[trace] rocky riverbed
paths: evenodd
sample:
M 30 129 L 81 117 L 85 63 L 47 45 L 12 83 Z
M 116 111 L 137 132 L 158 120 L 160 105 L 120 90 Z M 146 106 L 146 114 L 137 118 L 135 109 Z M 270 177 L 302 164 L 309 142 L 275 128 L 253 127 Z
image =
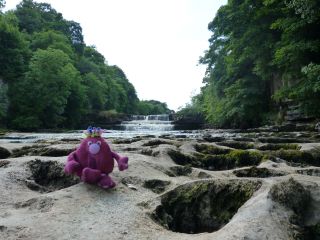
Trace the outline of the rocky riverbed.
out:
M 127 139 L 119 138 L 107 139 L 114 151 L 129 157 L 129 170 L 120 173 L 115 167 L 112 176 L 118 184 L 114 189 L 106 190 L 80 182 L 78 178 L 67 176 L 62 172 L 67 155 L 79 145 L 81 138 L 40 139 L 35 142 L 27 142 L 9 139 L 0 142 L 0 239 L 7 239 L 200 239 L 244 239 L 248 240 L 265 239 L 287 240 L 292 239 L 320 239 L 320 133 L 311 131 L 281 132 L 281 129 L 255 129 L 246 132 L 230 131 L 219 135 L 215 130 L 204 130 L 195 135 L 183 135 L 141 136 Z

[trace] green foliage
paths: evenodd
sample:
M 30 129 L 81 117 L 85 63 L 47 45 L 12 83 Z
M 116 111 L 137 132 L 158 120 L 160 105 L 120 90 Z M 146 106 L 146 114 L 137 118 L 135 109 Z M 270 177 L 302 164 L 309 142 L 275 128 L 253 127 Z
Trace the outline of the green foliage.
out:
M 6 3 L 5 0 L 0 0 L 0 15 L 1 13 L 1 9 L 4 8 Z
M 8 103 L 8 99 L 7 94 L 8 88 L 7 84 L 4 84 L 1 80 L 0 83 L 0 125 L 3 125 L 7 114 Z
M 0 78 L 3 78 L 4 81 L 7 82 L 11 81 L 20 76 L 21 76 L 25 69 L 25 61 L 28 55 L 27 43 L 22 33 L 19 31 L 18 26 L 15 26 L 16 18 L 10 13 L 4 15 L 0 15 Z
M 172 111 L 167 107 L 166 103 L 164 103 L 154 100 L 145 100 L 138 102 L 137 111 L 136 113 L 138 114 L 145 115 L 151 115 L 164 114 L 168 114 Z
M 42 128 L 52 128 L 57 127 L 65 120 L 63 114 L 65 111 L 71 91 L 71 87 L 74 87 L 80 80 L 80 75 L 74 67 L 69 57 L 60 50 L 52 49 L 46 50 L 37 50 L 32 57 L 26 77 L 22 81 L 17 84 L 16 89 L 17 92 L 15 98 L 17 111 L 12 123 L 14 127 L 22 129 L 24 128 L 24 122 L 30 120 L 28 127 L 33 129 Z M 34 119 L 34 124 L 31 123 Z
M 62 15 L 46 3 L 38 3 L 31 0 L 22 0 L 15 10 L 2 13 L 1 9 L 5 2 L 0 0 L 0 117 L 1 122 L 7 121 L 7 126 L 22 130 L 33 130 L 43 128 L 54 128 L 58 127 L 75 128 L 103 117 L 98 114 L 112 110 L 116 112 L 118 119 L 126 114 L 137 114 L 139 101 L 134 87 L 129 81 L 123 71 L 118 66 L 109 66 L 103 55 L 93 46 L 86 46 L 83 39 L 82 29 L 79 23 L 65 20 Z M 168 110 L 164 107 L 160 104 L 153 104 L 152 112 Z
M 320 2 L 316 0 L 295 0 L 277 1 L 273 0 L 257 1 L 252 0 L 240 1 L 231 0 L 219 9 L 215 17 L 208 27 L 213 34 L 209 40 L 210 46 L 199 62 L 207 65 L 207 73 L 204 79 L 205 84 L 200 93 L 200 103 L 193 104 L 196 110 L 203 112 L 208 122 L 212 123 L 218 127 L 239 127 L 244 128 L 261 125 L 277 110 L 273 107 L 290 99 L 300 104 L 301 108 L 310 116 L 320 117 L 318 105 L 320 95 L 319 90 L 320 34 L 318 30 L 320 26 Z
M 32 38 L 30 45 L 31 50 L 35 51 L 38 49 L 46 49 L 51 48 L 56 49 L 60 49 L 70 57 L 72 58 L 74 54 L 73 50 L 71 46 L 71 43 L 67 37 L 61 33 L 50 30 L 49 31 L 33 33 Z

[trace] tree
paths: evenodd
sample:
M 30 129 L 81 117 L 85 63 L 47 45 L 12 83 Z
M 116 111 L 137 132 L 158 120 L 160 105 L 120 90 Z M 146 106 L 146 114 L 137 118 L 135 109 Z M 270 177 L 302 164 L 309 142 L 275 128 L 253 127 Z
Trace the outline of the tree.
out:
M 279 13 L 275 10 L 270 9 L 260 1 L 249 0 L 243 1 L 237 1 L 233 0 L 228 2 L 226 6 L 221 7 L 213 21 L 209 25 L 209 29 L 214 33 L 210 39 L 210 47 L 200 62 L 208 65 L 207 72 L 208 74 L 204 80 L 206 85 L 203 89 L 203 109 L 208 121 L 218 126 L 231 127 L 246 127 L 260 125 L 264 117 L 264 113 L 270 110 L 270 100 L 272 80 L 272 73 L 276 73 L 277 69 L 273 66 L 269 64 L 272 59 L 274 51 L 274 45 L 279 37 L 277 33 L 270 29 L 270 26 Z M 258 112 L 257 109 L 264 109 Z M 237 25 L 233 24 L 237 21 Z
M 6 3 L 5 0 L 0 0 L 0 15 L 2 13 L 1 9 L 4 8 Z
M 14 15 L 9 12 L 8 14 L 0 15 L 0 77 L 6 82 L 12 81 L 18 77 L 22 75 L 25 70 L 25 62 L 28 57 L 28 47 L 27 43 L 24 38 L 23 34 L 20 33 L 17 25 L 15 25 L 16 19 Z
M 13 126 L 19 129 L 27 129 L 50 128 L 58 127 L 65 121 L 64 114 L 73 85 L 78 83 L 80 80 L 79 74 L 72 64 L 71 60 L 65 53 L 60 50 L 53 49 L 44 50 L 39 49 L 35 52 L 31 60 L 28 71 L 24 80 L 19 83 L 15 86 L 16 92 L 14 102 L 16 109 L 13 121 Z
M 5 121 L 7 116 L 8 102 L 7 94 L 8 88 L 7 84 L 3 83 L 0 79 L 0 125 L 4 125 Z
M 45 49 L 43 50 L 50 48 L 55 49 L 59 49 L 63 51 L 65 53 L 71 58 L 75 58 L 75 55 L 70 42 L 68 38 L 64 35 L 61 33 L 50 30 L 47 31 L 34 33 L 31 37 L 32 37 L 30 45 L 30 47 L 34 52 L 38 49 Z
M 167 104 L 159 101 L 153 100 L 144 100 L 138 102 L 137 110 L 137 114 L 146 115 L 155 115 L 164 114 L 168 114 L 172 111 L 169 109 L 168 110 Z

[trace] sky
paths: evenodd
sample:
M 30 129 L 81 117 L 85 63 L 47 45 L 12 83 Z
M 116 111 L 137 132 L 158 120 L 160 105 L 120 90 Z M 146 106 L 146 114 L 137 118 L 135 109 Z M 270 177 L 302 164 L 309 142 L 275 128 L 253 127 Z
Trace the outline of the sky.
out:
M 94 45 L 99 52 L 104 55 L 109 65 L 117 65 L 124 71 L 128 79 L 134 86 L 140 100 L 156 100 L 167 103 L 170 109 L 176 110 L 190 101 L 191 96 L 199 93 L 206 66 L 198 64 L 199 58 L 209 46 L 208 40 L 211 35 L 207 28 L 209 22 L 211 22 L 220 6 L 226 4 L 227 0 L 89 0 L 36 0 L 36 2 L 46 2 L 62 14 L 65 19 L 79 22 L 82 27 L 85 43 L 89 45 Z M 5 10 L 13 9 L 21 0 L 7 0 Z

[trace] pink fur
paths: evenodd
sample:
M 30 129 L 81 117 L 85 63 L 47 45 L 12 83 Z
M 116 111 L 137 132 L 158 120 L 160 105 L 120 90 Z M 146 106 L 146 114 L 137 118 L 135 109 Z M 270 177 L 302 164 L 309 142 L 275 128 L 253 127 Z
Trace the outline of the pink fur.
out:
M 114 166 L 114 159 L 117 161 L 119 170 L 122 171 L 128 168 L 128 157 L 121 157 L 116 153 L 111 151 L 110 147 L 107 143 L 102 137 L 98 136 L 99 137 L 88 137 L 82 141 L 79 147 L 75 151 L 68 155 L 68 158 L 64 169 L 67 174 L 75 174 L 79 176 L 83 182 L 92 184 L 96 184 L 104 188 L 111 188 L 116 185 L 112 179 L 109 175 L 113 170 Z

